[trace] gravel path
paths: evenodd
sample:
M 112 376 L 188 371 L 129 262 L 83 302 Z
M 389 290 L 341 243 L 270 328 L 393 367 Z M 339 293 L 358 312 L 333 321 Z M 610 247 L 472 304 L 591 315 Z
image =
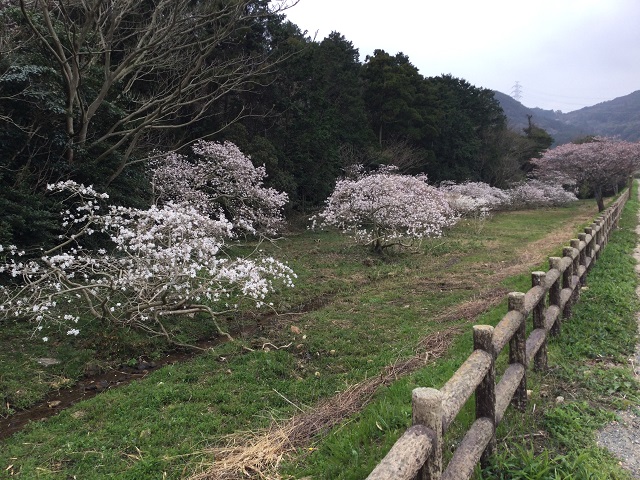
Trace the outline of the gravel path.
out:
M 610 424 L 598 433 L 598 444 L 606 448 L 621 460 L 621 465 L 630 472 L 633 478 L 640 479 L 640 415 L 635 410 L 635 412 L 631 410 L 617 412 L 620 420 Z M 636 378 L 640 379 L 640 342 L 636 347 L 635 354 L 629 360 L 632 366 Z M 634 256 L 638 263 L 636 266 L 636 271 L 640 276 L 640 245 L 639 243 L 634 252 Z M 639 329 L 640 331 L 640 312 L 637 316 Z M 637 226 L 636 232 L 640 237 L 640 226 Z M 640 286 L 635 292 L 640 298 Z

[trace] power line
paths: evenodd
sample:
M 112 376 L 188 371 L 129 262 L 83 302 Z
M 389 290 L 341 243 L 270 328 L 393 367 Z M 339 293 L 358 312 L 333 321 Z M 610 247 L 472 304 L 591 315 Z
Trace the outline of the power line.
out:
M 567 95 L 561 94 L 544 92 L 536 90 L 529 89 L 528 91 L 533 94 L 537 97 L 545 97 L 561 99 L 565 99 L 571 101 L 589 101 L 600 102 L 610 100 L 613 98 L 594 97 L 586 96 Z

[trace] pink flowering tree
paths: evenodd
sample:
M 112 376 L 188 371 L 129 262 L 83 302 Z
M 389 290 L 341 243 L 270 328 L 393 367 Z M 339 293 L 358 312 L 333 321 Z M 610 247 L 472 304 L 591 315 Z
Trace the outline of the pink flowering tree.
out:
M 48 329 L 53 327 L 74 336 L 79 333 L 78 320 L 87 316 L 117 325 L 133 327 L 172 339 L 163 320 L 176 315 L 203 313 L 209 317 L 220 333 L 224 333 L 215 319 L 221 312 L 235 309 L 241 301 L 248 299 L 258 307 L 265 305 L 268 295 L 279 286 L 290 287 L 295 275 L 288 266 L 270 257 L 246 258 L 231 258 L 225 254 L 226 243 L 234 238 L 234 225 L 223 215 L 215 217 L 187 204 L 168 201 L 161 206 L 154 206 L 146 210 L 105 205 L 107 196 L 87 187 L 68 181 L 48 187 L 51 191 L 65 193 L 74 206 L 63 211 L 62 226 L 66 231 L 58 246 L 29 259 L 14 246 L 0 247 L 5 262 L 0 265 L 0 271 L 13 280 L 10 284 L 0 286 L 0 317 L 29 318 L 46 342 Z M 91 251 L 82 247 L 83 240 L 92 235 L 102 235 L 112 248 Z
M 380 253 L 385 249 L 394 245 L 409 246 L 414 242 L 429 237 L 440 236 L 445 228 L 452 226 L 458 218 L 441 192 L 436 188 L 427 184 L 427 177 L 423 175 L 412 176 L 398 174 L 394 168 L 387 167 L 373 173 L 356 172 L 355 177 L 338 180 L 334 191 L 326 201 L 324 209 L 312 218 L 314 226 L 327 227 L 336 227 L 349 234 L 359 243 L 371 247 L 373 251 Z
M 640 164 L 640 143 L 634 143 L 601 137 L 595 137 L 588 142 L 577 144 L 573 143 L 561 145 L 546 152 L 542 158 L 530 160 L 534 167 L 534 175 L 540 179 L 551 179 L 558 183 L 573 183 L 579 187 L 593 190 L 597 203 L 599 211 L 604 211 L 603 190 L 616 186 L 622 182 L 637 169 Z
M 195 208 L 203 214 L 215 217 L 223 217 L 233 224 L 235 231 L 254 235 L 258 234 L 273 235 L 283 223 L 282 210 L 288 199 L 287 194 L 262 185 L 267 175 L 264 166 L 255 167 L 248 156 L 244 155 L 236 145 L 230 142 L 219 143 L 204 141 L 198 141 L 193 148 L 195 159 L 174 153 L 168 154 L 157 161 L 153 171 L 152 181 L 157 204 L 161 205 L 168 202 L 185 203 Z

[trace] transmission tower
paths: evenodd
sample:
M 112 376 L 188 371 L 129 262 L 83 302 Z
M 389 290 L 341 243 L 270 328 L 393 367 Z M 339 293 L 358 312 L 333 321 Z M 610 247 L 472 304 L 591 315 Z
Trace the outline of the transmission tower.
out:
M 516 101 L 520 101 L 522 97 L 522 88 L 519 81 L 516 81 L 514 86 L 513 87 L 512 92 L 512 96 Z

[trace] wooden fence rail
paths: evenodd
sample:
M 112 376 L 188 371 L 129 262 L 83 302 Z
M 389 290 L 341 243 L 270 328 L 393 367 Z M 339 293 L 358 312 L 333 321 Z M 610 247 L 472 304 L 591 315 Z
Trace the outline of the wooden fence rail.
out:
M 478 325 L 473 327 L 473 352 L 441 389 L 417 388 L 412 393 L 412 425 L 400 438 L 369 476 L 367 480 L 465 480 L 470 478 L 478 462 L 485 463 L 496 448 L 495 431 L 510 403 L 519 410 L 524 410 L 527 403 L 527 368 L 532 363 L 535 370 L 544 370 L 547 365 L 547 335 L 560 335 L 562 322 L 571 316 L 573 306 L 579 297 L 581 287 L 586 284 L 586 275 L 608 241 L 612 230 L 617 226 L 623 207 L 629 195 L 628 189 L 568 246 L 563 248 L 563 257 L 549 257 L 549 271 L 532 273 L 532 287 L 527 293 L 513 292 L 508 295 L 508 311 L 496 326 Z M 475 392 L 476 419 L 463 438 L 446 467 L 443 466 L 442 451 L 443 436 L 462 408 Z M 509 364 L 496 384 L 496 358 L 509 344 Z M 527 339 L 526 335 L 526 320 L 532 317 L 533 329 Z

